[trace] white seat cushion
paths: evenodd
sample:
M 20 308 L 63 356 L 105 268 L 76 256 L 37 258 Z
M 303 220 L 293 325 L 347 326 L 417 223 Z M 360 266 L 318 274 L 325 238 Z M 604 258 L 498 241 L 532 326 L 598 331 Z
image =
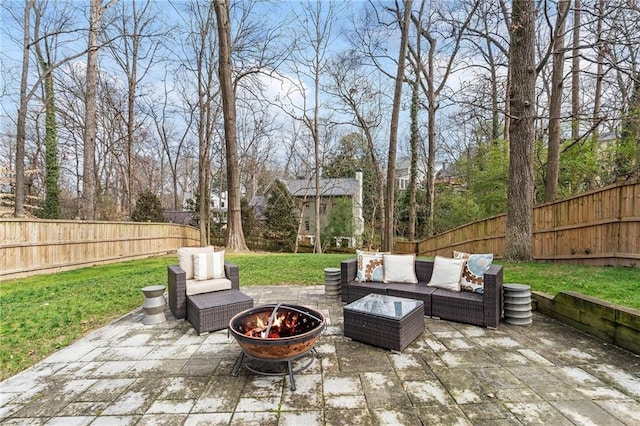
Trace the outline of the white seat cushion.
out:
M 194 254 L 205 253 L 213 253 L 214 251 L 213 246 L 207 246 L 205 247 L 182 247 L 177 250 L 177 254 L 179 266 L 186 274 L 186 279 L 189 280 L 194 278 L 193 257 Z
M 230 280 L 226 278 L 217 278 L 219 279 L 201 280 L 186 280 L 186 295 L 189 296 L 197 294 L 212 292 L 223 290 L 232 289 L 232 284 Z

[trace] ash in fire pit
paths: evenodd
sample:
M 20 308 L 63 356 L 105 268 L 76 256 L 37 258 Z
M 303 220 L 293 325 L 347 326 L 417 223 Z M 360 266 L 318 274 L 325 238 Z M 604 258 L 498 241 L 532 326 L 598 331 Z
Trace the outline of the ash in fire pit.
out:
M 246 357 L 261 361 L 276 362 L 287 362 L 288 370 L 291 383 L 291 389 L 295 391 L 295 384 L 293 374 L 306 368 L 312 363 L 314 356 L 319 357 L 313 346 L 326 325 L 323 315 L 315 310 L 302 306 L 278 304 L 276 305 L 262 305 L 237 314 L 230 320 L 229 330 L 242 349 L 242 353 L 233 371 L 233 376 L 237 375 L 240 365 L 244 365 L 247 369 L 258 374 L 270 375 L 279 374 L 264 371 L 250 366 Z M 308 363 L 302 367 L 294 370 L 291 362 L 305 355 L 311 355 Z

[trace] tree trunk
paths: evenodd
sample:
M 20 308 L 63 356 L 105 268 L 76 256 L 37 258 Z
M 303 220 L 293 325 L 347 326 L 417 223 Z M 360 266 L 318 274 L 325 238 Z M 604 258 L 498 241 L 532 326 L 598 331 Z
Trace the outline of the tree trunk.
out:
M 14 217 L 19 218 L 24 217 L 25 188 L 24 183 L 24 170 L 25 148 L 26 128 L 27 108 L 28 106 L 27 87 L 29 71 L 29 44 L 30 16 L 34 1 L 32 0 L 25 3 L 25 7 L 23 21 L 23 46 L 22 67 L 20 89 L 20 107 L 18 111 L 16 135 L 15 197 L 14 212 Z
M 312 134 L 314 145 L 314 159 L 315 163 L 314 170 L 314 182 L 315 190 L 314 207 L 315 211 L 314 238 L 314 253 L 322 253 L 321 229 L 320 210 L 321 195 L 320 188 L 320 169 L 321 165 L 320 152 L 320 141 L 318 121 L 319 119 L 319 102 L 320 76 L 319 51 L 317 48 L 314 60 L 314 98 L 313 117 Z
M 557 196 L 560 156 L 560 137 L 561 113 L 563 90 L 564 68 L 565 26 L 566 18 L 569 8 L 569 0 L 561 0 L 558 4 L 558 15 L 554 31 L 553 50 L 553 60 L 551 82 L 551 93 L 549 101 L 549 134 L 547 160 L 545 178 L 545 202 L 552 202 Z
M 509 142 L 510 152 L 507 215 L 506 223 L 504 256 L 507 261 L 526 261 L 531 259 L 533 254 L 533 237 L 532 233 L 533 221 L 534 175 L 533 163 L 534 123 L 536 112 L 535 85 L 537 75 L 535 63 L 535 2 L 531 0 L 513 1 L 512 22 L 510 29 L 511 50 L 510 55 L 511 83 L 509 104 L 512 117 Z
M 604 77 L 604 52 L 605 48 L 603 38 L 603 30 L 602 28 L 606 4 L 605 0 L 599 0 L 598 5 L 598 13 L 596 27 L 596 43 L 597 58 L 596 61 L 596 81 L 594 93 L 593 110 L 592 118 L 593 116 L 593 145 L 594 153 L 597 148 L 597 143 L 599 136 L 599 127 L 602 93 L 602 85 Z
M 240 181 L 239 177 L 237 136 L 235 95 L 231 72 L 231 35 L 229 13 L 229 5 L 227 0 L 215 0 L 214 5 L 217 21 L 219 41 L 219 77 L 222 97 L 226 150 L 227 187 L 228 194 L 227 201 L 228 206 L 227 215 L 226 248 L 235 252 L 248 251 L 245 240 L 242 227 Z
M 90 15 L 86 72 L 85 118 L 85 126 L 83 138 L 83 183 L 80 216 L 83 220 L 95 220 L 95 193 L 96 189 L 95 172 L 95 141 L 97 133 L 97 95 L 98 73 L 98 43 L 103 10 L 101 6 L 101 0 L 90 0 Z
M 385 208 L 386 210 L 382 249 L 384 251 L 393 251 L 394 229 L 394 209 L 395 201 L 394 197 L 395 181 L 395 167 L 397 144 L 397 136 L 403 82 L 404 76 L 404 66 L 408 42 L 408 36 L 411 13 L 412 0 L 404 0 L 404 16 L 402 22 L 399 23 L 401 30 L 401 36 L 393 101 L 393 106 L 390 125 L 390 135 L 387 176 L 387 192 Z
M 581 5 L 581 0 L 574 0 L 572 52 L 571 86 L 571 102 L 572 112 L 571 135 L 572 143 L 577 142 L 579 138 L 580 120 L 580 59 L 579 55 L 580 43 L 580 27 L 581 15 L 580 11 Z
M 418 145 L 419 134 L 418 125 L 419 101 L 419 84 L 418 80 L 420 73 L 416 70 L 415 80 L 411 86 L 412 91 L 411 110 L 411 123 L 410 146 L 410 173 L 408 193 L 408 205 L 409 233 L 408 237 L 410 241 L 414 241 L 416 237 L 416 198 L 417 176 L 417 167 Z
M 44 79 L 45 107 L 45 192 L 44 206 L 41 217 L 52 219 L 61 219 L 60 190 L 58 183 L 59 179 L 59 165 L 57 155 L 58 148 L 57 134 L 56 113 L 54 91 L 54 82 L 53 75 L 49 68 L 48 64 L 41 62 L 43 71 L 46 75 Z

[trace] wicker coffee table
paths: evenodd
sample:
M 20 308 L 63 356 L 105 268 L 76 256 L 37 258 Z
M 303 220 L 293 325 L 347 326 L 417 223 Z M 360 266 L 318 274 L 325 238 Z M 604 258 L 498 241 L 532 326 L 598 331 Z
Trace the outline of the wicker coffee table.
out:
M 396 351 L 401 351 L 405 348 L 424 331 L 424 314 L 423 301 L 376 294 L 370 294 L 349 304 L 344 307 L 344 335 L 354 340 Z

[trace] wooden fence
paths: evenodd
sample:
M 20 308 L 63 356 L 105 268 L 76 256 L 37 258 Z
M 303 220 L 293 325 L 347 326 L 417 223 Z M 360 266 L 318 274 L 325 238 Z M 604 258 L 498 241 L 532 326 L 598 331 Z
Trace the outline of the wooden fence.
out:
M 1 219 L 0 224 L 0 281 L 43 273 L 48 273 L 88 266 L 134 259 L 169 253 L 182 246 L 196 246 L 200 244 L 199 230 L 188 226 L 165 223 L 116 222 L 13 219 Z
M 533 212 L 533 256 L 535 260 L 594 265 L 610 265 L 640 267 L 640 181 L 613 185 L 536 207 Z M 450 257 L 453 250 L 478 253 L 493 253 L 496 258 L 503 257 L 506 216 L 503 214 L 465 225 L 427 239 L 415 242 L 397 242 L 394 250 L 399 253 L 415 253 L 422 256 L 431 256 L 440 255 Z

